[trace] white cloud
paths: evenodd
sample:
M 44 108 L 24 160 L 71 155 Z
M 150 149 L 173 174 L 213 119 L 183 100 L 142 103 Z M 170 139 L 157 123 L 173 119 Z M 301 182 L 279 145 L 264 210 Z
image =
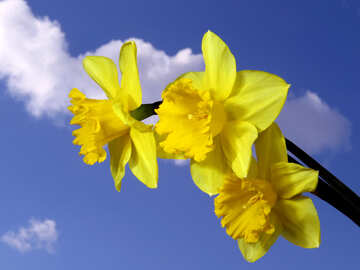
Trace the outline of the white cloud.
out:
M 67 96 L 71 88 L 78 88 L 92 98 L 100 98 L 104 96 L 101 90 L 86 74 L 82 68 L 81 62 L 84 56 L 89 54 L 106 56 L 112 58 L 117 64 L 119 51 L 123 41 L 119 40 L 112 41 L 91 52 L 87 52 L 76 57 L 71 56 L 68 51 L 64 33 L 61 31 L 60 24 L 45 17 L 41 18 L 35 17 L 24 0 L 6 0 L 0 2 L 0 78 L 5 79 L 10 93 L 15 97 L 24 101 L 29 112 L 36 117 L 47 116 L 56 117 L 66 112 L 68 101 Z M 188 48 L 180 50 L 173 56 L 169 56 L 164 52 L 155 48 L 149 43 L 137 38 L 130 38 L 138 44 L 138 59 L 143 91 L 143 103 L 151 102 L 160 99 L 161 93 L 165 86 L 180 74 L 190 70 L 199 70 L 203 68 L 203 60 L 200 54 L 196 55 Z
M 58 233 L 56 229 L 56 221 L 49 219 L 42 220 L 30 219 L 28 227 L 22 227 L 16 232 L 10 231 L 1 236 L 1 241 L 5 243 L 11 247 L 16 249 L 21 252 L 26 252 L 30 251 L 34 249 L 44 249 L 50 253 L 54 252 L 54 245 L 58 238 Z
M 287 137 L 293 141 L 307 152 L 313 154 L 317 154 L 326 150 L 334 151 L 343 150 L 349 150 L 351 147 L 350 143 L 351 127 L 351 122 L 334 109 L 330 108 L 315 92 L 307 91 L 304 96 L 298 97 L 290 97 L 287 101 L 278 119 L 278 122 L 284 133 Z
M 59 24 L 46 17 L 41 18 L 35 17 L 24 0 L 5 0 L 0 2 L 0 79 L 5 79 L 9 94 L 24 101 L 29 112 L 36 117 L 49 116 L 56 120 L 60 116 L 67 112 L 68 100 L 67 96 L 71 88 L 78 88 L 92 98 L 103 98 L 104 94 L 82 69 L 81 61 L 85 55 L 103 55 L 111 58 L 117 63 L 119 50 L 124 41 L 118 40 L 111 41 L 90 52 L 86 52 L 76 57 L 70 55 L 67 49 L 67 42 Z M 279 121 L 287 136 L 312 153 L 318 153 L 324 150 L 336 150 L 342 148 L 349 148 L 350 124 L 348 120 L 325 103 L 314 93 L 309 91 L 305 96 L 288 100 L 280 116 Z M 174 56 L 170 56 L 164 52 L 153 47 L 150 43 L 138 38 L 130 38 L 137 43 L 139 68 L 143 91 L 143 103 L 153 102 L 160 99 L 161 92 L 165 86 L 179 75 L 187 71 L 203 70 L 204 66 L 201 54 L 193 54 L 190 48 L 186 48 L 178 51 Z M 156 121 L 156 117 L 148 121 L 152 122 Z

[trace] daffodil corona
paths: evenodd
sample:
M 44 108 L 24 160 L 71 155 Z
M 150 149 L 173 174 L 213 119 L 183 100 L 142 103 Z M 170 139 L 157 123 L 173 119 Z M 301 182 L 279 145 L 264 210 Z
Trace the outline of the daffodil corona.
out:
M 278 126 L 275 123 L 260 135 L 255 145 L 258 163 L 253 158 L 248 176 L 240 179 L 234 175 L 229 174 L 220 190 L 220 194 L 215 199 L 215 213 L 218 217 L 222 217 L 221 223 L 231 237 L 238 241 L 239 247 L 246 260 L 253 262 L 262 257 L 281 234 L 289 241 L 304 248 L 314 248 L 320 245 L 320 224 L 316 210 L 310 198 L 303 196 L 302 192 L 311 192 L 316 189 L 318 181 L 318 172 L 293 163 L 288 163 L 285 140 Z
M 79 125 L 82 127 L 72 132 L 75 137 L 73 143 L 82 146 L 79 154 L 84 155 L 84 162 L 87 164 L 92 165 L 97 162 L 102 163 L 106 158 L 106 151 L 102 148 L 108 143 L 117 138 L 129 133 L 130 128 L 121 121 L 118 116 L 114 113 L 111 100 L 102 100 L 88 99 L 82 92 L 75 88 L 71 90 L 69 96 L 71 99 L 72 106 L 69 106 L 69 110 L 74 114 L 74 116 L 70 123 L 73 125 Z
M 121 181 L 125 173 L 125 166 L 129 161 L 129 166 L 134 175 L 147 186 L 151 188 L 157 187 L 158 170 L 156 156 L 156 146 L 152 127 L 145 124 L 131 117 L 130 112 L 141 106 L 142 96 L 137 65 L 136 46 L 134 42 L 127 42 L 121 47 L 119 62 L 122 75 L 120 86 L 116 66 L 111 59 L 99 56 L 87 56 L 83 61 L 84 69 L 106 93 L 108 100 L 102 100 L 88 99 L 79 89 L 72 89 L 69 95 L 72 105 L 68 108 L 74 115 L 71 124 L 80 125 L 79 129 L 73 131 L 73 135 L 76 137 L 73 143 L 81 146 L 80 154 L 84 156 L 84 163 L 91 165 L 97 162 L 103 162 L 106 158 L 104 147 L 108 144 L 110 155 L 110 166 L 117 190 L 121 189 Z
M 159 135 L 160 146 L 164 152 L 164 157 L 185 158 L 191 158 L 191 171 L 194 181 L 200 189 L 211 195 L 218 193 L 229 170 L 233 170 L 237 177 L 245 177 L 249 169 L 251 157 L 251 147 L 257 137 L 259 132 L 265 130 L 275 120 L 284 104 L 289 86 L 283 79 L 275 75 L 260 71 L 236 71 L 235 59 L 226 44 L 216 35 L 209 31 L 203 36 L 202 48 L 205 65 L 205 72 L 192 72 L 184 74 L 168 86 L 162 94 L 163 102 L 156 112 L 159 116 L 159 121 L 156 125 L 156 131 Z

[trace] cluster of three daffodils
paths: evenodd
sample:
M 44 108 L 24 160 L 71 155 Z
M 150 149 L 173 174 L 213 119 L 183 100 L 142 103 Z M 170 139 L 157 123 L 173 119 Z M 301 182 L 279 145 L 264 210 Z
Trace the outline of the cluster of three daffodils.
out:
M 125 43 L 121 48 L 120 57 L 121 84 L 119 85 L 116 65 L 107 57 L 89 56 L 84 59 L 84 68 L 106 93 L 108 100 L 98 100 L 88 99 L 78 89 L 73 89 L 70 94 L 72 104 L 69 108 L 75 115 L 70 124 L 81 125 L 80 129 L 74 131 L 75 138 L 74 143 L 82 146 L 80 152 L 84 157 L 84 163 L 91 164 L 104 161 L 107 154 L 103 148 L 108 143 L 110 155 L 110 165 L 116 188 L 120 190 L 126 163 L 137 178 L 150 188 L 156 188 L 158 173 L 156 158 L 191 159 L 191 174 L 196 185 L 203 191 L 211 195 L 219 194 L 215 199 L 215 212 L 218 217 L 222 217 L 222 224 L 230 236 L 237 240 L 244 257 L 249 261 L 254 261 L 263 256 L 280 234 L 293 243 L 308 248 L 319 246 L 320 234 L 319 222 L 316 211 L 310 199 L 302 196 L 302 192 L 314 191 L 317 184 L 317 172 L 292 163 L 288 163 L 284 137 L 274 121 L 280 112 L 286 99 L 289 86 L 284 80 L 272 74 L 260 71 L 236 71 L 236 62 L 227 45 L 215 33 L 209 32 L 203 36 L 202 48 L 205 64 L 205 72 L 191 72 L 183 74 L 166 88 L 162 95 L 163 101 L 159 108 L 155 110 L 159 117 L 159 122 L 155 125 L 156 137 L 151 127 L 132 117 L 132 112 L 141 106 L 141 91 L 136 58 L 136 45 L 132 42 Z M 252 146 L 255 142 L 257 162 L 252 156 Z

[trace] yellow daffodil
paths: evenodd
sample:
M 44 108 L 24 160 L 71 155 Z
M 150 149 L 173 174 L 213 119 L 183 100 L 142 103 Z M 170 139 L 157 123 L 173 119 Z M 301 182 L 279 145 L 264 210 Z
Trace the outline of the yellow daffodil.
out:
M 210 195 L 217 194 L 230 167 L 238 177 L 245 177 L 249 169 L 251 157 L 251 147 L 259 132 L 268 128 L 278 115 L 284 104 L 289 86 L 284 80 L 277 76 L 266 72 L 245 70 L 237 72 L 235 59 L 226 44 L 215 34 L 209 31 L 204 36 L 202 42 L 202 50 L 205 63 L 205 72 L 192 72 L 184 74 L 168 86 L 162 94 L 163 102 L 156 112 L 159 116 L 159 121 L 156 125 L 156 131 L 159 135 L 160 145 L 165 153 L 159 157 L 168 157 L 170 153 L 175 158 L 191 158 L 191 175 L 199 188 Z
M 74 115 L 71 124 L 82 126 L 72 133 L 76 137 L 73 143 L 81 146 L 80 154 L 84 156 L 84 163 L 91 165 L 97 162 L 103 162 L 106 158 L 106 152 L 103 148 L 107 143 L 110 154 L 110 166 L 116 189 L 120 191 L 121 181 L 124 176 L 127 162 L 133 174 L 148 187 L 157 188 L 158 170 L 156 156 L 156 146 L 152 127 L 145 124 L 131 117 L 130 113 L 142 104 L 142 96 L 137 64 L 137 50 L 134 42 L 127 42 L 121 47 L 119 62 L 120 69 L 122 76 L 120 85 L 118 78 L 117 67 L 111 59 L 99 56 L 88 56 L 83 59 L 83 67 L 89 75 L 103 90 L 109 100 L 102 100 L 88 99 L 79 89 L 72 89 L 69 95 L 72 105 L 68 108 Z
M 215 199 L 215 213 L 218 218 L 222 217 L 221 224 L 232 238 L 238 240 L 239 248 L 247 261 L 253 262 L 263 256 L 280 235 L 296 245 L 306 248 L 314 248 L 320 245 L 320 225 L 317 212 L 310 198 L 303 196 L 302 192 L 311 192 L 316 189 L 318 181 L 318 172 L 293 163 L 288 163 L 285 140 L 278 126 L 275 123 L 260 135 L 255 145 L 258 163 L 253 159 L 248 176 L 244 178 L 239 178 L 234 175 L 228 175 L 218 195 Z

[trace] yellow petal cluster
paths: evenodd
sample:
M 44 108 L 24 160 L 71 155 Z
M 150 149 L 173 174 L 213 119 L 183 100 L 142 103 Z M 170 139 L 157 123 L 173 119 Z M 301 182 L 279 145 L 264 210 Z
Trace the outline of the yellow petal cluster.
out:
M 236 64 L 235 59 L 228 47 L 218 36 L 209 31 L 203 36 L 202 48 L 205 65 L 205 72 L 192 72 L 184 74 L 168 86 L 162 94 L 163 102 L 157 111 L 160 120 L 155 127 L 160 139 L 162 150 L 174 158 L 191 158 L 191 173 L 194 181 L 199 188 L 210 195 L 217 194 L 225 179 L 228 166 L 239 177 L 245 177 L 249 169 L 251 157 L 251 147 L 260 132 L 270 126 L 278 115 L 285 101 L 289 85 L 282 79 L 272 74 L 260 71 L 242 71 L 236 72 Z
M 263 256 L 280 235 L 295 244 L 305 248 L 314 248 L 320 245 L 320 224 L 316 210 L 310 198 L 303 196 L 302 192 L 310 192 L 315 190 L 318 182 L 318 172 L 293 163 L 288 163 L 284 137 L 275 123 L 260 135 L 255 145 L 258 162 L 253 159 L 247 178 L 239 178 L 233 175 L 229 175 L 221 188 L 220 193 L 215 199 L 215 214 L 222 219 L 221 223 L 231 237 L 238 240 L 239 247 L 246 260 L 253 262 Z
M 125 167 L 127 163 L 135 176 L 147 186 L 151 188 L 157 188 L 158 170 L 156 156 L 156 145 L 152 128 L 131 117 L 130 112 L 140 106 L 142 97 L 137 65 L 136 46 L 134 42 L 127 42 L 121 47 L 119 63 L 122 75 L 121 84 L 119 84 L 117 68 L 111 59 L 100 56 L 88 56 L 84 58 L 83 63 L 84 69 L 89 75 L 103 90 L 107 96 L 107 100 L 88 99 L 79 89 L 72 89 L 69 95 L 72 105 L 68 108 L 74 115 L 71 124 L 82 126 L 72 132 L 75 137 L 73 144 L 81 145 L 80 154 L 84 156 L 84 163 L 91 165 L 97 162 L 103 162 L 106 158 L 104 147 L 108 145 L 110 156 L 110 166 L 116 189 L 120 191 L 122 179 L 125 173 Z

